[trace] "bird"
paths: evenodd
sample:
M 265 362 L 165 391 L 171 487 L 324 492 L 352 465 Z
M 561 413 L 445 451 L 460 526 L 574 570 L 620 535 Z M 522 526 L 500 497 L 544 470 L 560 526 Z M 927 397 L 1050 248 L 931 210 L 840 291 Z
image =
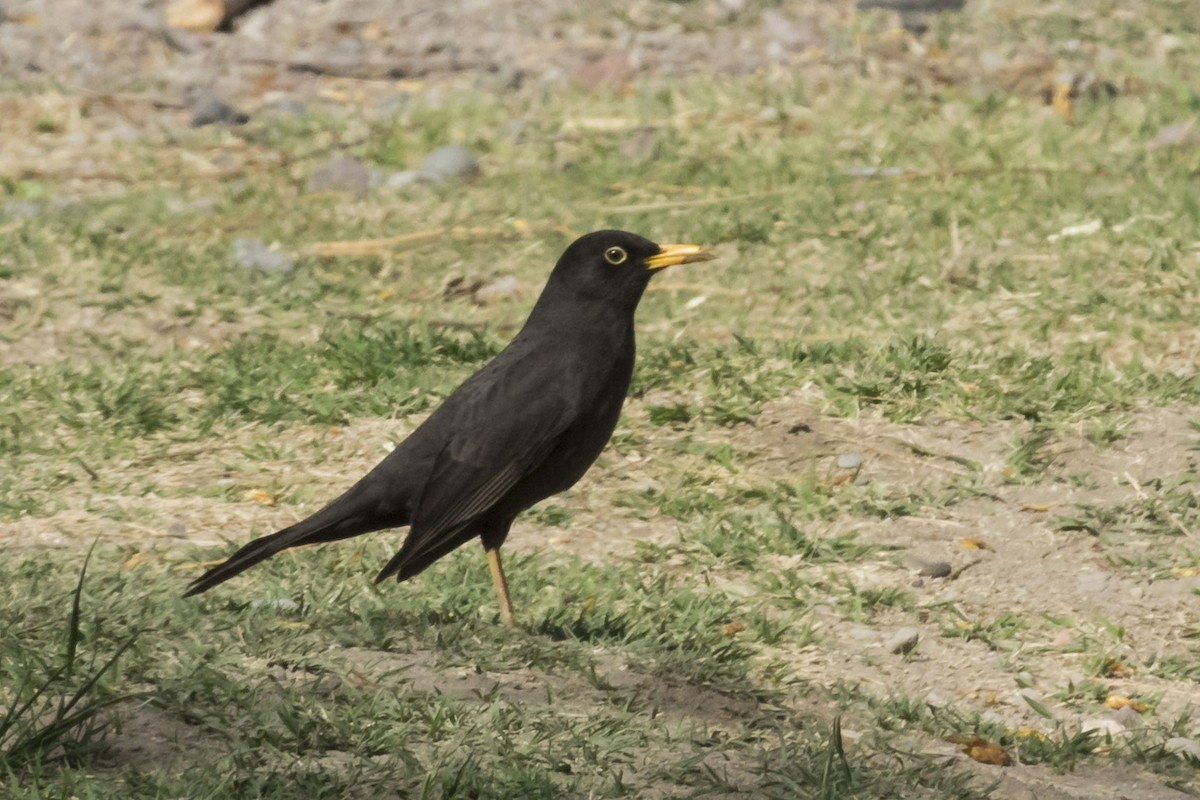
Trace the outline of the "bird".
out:
M 417 428 L 361 479 L 318 512 L 280 531 L 251 541 L 188 585 L 186 597 L 204 592 L 287 548 L 334 541 L 407 525 L 408 532 L 397 554 L 378 573 L 376 584 L 393 577 L 403 582 L 477 536 L 484 547 L 503 625 L 518 626 L 499 552 L 516 517 L 531 506 L 574 485 L 597 459 L 614 431 L 632 376 L 635 360 L 634 313 L 653 275 L 665 267 L 713 259 L 712 252 L 693 244 L 658 244 L 628 231 L 604 230 L 585 234 L 569 245 L 554 266 L 524 325 L 505 348 L 457 388 Z

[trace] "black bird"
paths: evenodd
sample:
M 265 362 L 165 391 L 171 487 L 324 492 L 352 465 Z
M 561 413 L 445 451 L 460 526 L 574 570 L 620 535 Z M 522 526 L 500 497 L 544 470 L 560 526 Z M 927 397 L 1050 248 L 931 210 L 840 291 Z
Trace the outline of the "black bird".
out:
M 600 454 L 613 432 L 630 382 L 635 357 L 634 312 L 653 274 L 663 267 L 713 258 L 698 245 L 659 245 L 632 233 L 611 230 L 590 233 L 573 242 L 561 256 L 523 328 L 501 353 L 461 385 L 404 441 L 345 493 L 307 519 L 271 535 L 252 541 L 189 585 L 187 596 L 203 592 L 289 547 L 343 539 L 382 529 L 411 526 L 401 549 L 379 573 L 376 583 L 394 575 L 403 582 L 475 536 L 482 539 L 499 603 L 501 620 L 510 627 L 516 624 L 499 553 L 516 516 L 534 504 L 575 484 Z

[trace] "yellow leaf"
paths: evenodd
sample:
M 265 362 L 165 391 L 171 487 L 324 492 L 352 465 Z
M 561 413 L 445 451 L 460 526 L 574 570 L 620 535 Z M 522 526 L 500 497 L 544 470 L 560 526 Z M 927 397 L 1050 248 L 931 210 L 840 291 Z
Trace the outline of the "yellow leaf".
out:
M 1015 736 L 1028 739 L 1030 738 L 1042 741 L 1047 741 L 1048 737 L 1044 734 L 1036 729 L 1029 727 L 1022 727 L 1013 732 Z
M 960 540 L 959 541 L 960 546 L 966 549 L 974 549 L 990 551 L 994 549 L 980 537 L 967 537 Z
M 123 569 L 135 569 L 143 565 L 152 561 L 152 554 L 142 551 L 133 554 L 120 564 Z
M 1109 658 L 1105 660 L 1100 670 L 1103 677 L 1112 678 L 1126 678 L 1131 676 L 1135 672 L 1134 668 L 1124 664 L 1118 660 Z
M 1059 80 L 1055 85 L 1052 98 L 1052 106 L 1057 113 L 1061 116 L 1066 123 L 1073 124 L 1073 113 L 1072 82 L 1069 80 Z
M 1115 694 L 1111 694 L 1105 699 L 1104 706 L 1114 709 L 1118 709 L 1128 707 L 1140 714 L 1146 710 L 1146 705 L 1142 703 L 1127 697 Z
M 304 630 L 309 629 L 313 626 L 310 623 L 298 621 L 286 620 L 278 620 L 275 626 L 287 629 L 295 629 Z
M 1174 577 L 1179 578 L 1194 577 L 1200 574 L 1200 568 L 1196 567 L 1187 567 L 1185 568 L 1172 568 L 1171 573 Z
M 167 8 L 166 15 L 167 24 L 171 27 L 194 32 L 211 32 L 219 26 L 225 15 L 225 6 L 221 0 L 176 0 Z
M 273 505 L 275 501 L 273 497 L 267 493 L 261 490 L 247 490 L 242 497 L 244 501 L 257 503 L 257 504 L 269 506 Z
M 1050 510 L 1050 505 L 1041 503 L 1024 503 L 1021 507 L 1021 511 L 1036 513 L 1044 513 Z
M 1005 749 L 999 745 L 977 736 L 956 735 L 947 738 L 948 741 L 962 746 L 962 751 L 969 757 L 978 762 L 998 766 L 1008 766 L 1013 763 L 1011 758 Z

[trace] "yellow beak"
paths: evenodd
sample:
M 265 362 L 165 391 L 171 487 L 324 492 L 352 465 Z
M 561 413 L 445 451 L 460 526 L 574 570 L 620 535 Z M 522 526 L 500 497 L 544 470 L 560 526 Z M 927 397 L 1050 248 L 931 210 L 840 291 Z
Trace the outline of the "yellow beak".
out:
M 653 271 L 680 264 L 712 260 L 715 256 L 698 245 L 686 244 L 663 244 L 659 252 L 644 261 L 647 270 Z

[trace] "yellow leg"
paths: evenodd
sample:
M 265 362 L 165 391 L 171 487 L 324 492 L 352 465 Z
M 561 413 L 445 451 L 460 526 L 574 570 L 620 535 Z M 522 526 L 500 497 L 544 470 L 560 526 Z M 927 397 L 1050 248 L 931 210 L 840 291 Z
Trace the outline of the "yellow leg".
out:
M 509 628 L 516 628 L 517 626 L 498 547 L 486 549 L 489 567 L 499 605 L 501 622 Z

